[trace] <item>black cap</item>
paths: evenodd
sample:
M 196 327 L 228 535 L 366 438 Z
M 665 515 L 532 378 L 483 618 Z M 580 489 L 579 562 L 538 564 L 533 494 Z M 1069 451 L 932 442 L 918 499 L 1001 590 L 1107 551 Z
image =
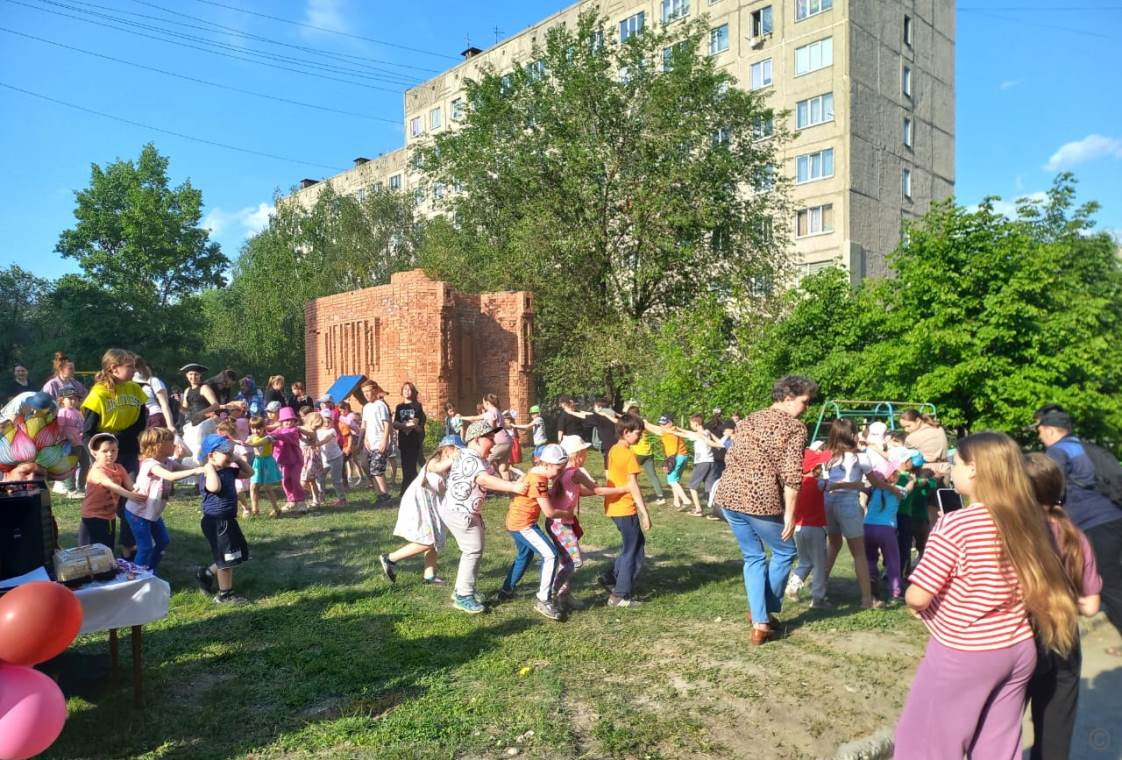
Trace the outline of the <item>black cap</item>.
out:
M 196 371 L 204 374 L 209 371 L 206 366 L 198 363 L 187 363 L 177 371 L 182 374 L 187 372 Z
M 1071 416 L 1067 412 L 1053 410 L 1046 412 L 1040 416 L 1033 426 L 1035 428 L 1042 426 L 1046 426 L 1053 427 L 1069 431 L 1073 430 L 1073 424 Z

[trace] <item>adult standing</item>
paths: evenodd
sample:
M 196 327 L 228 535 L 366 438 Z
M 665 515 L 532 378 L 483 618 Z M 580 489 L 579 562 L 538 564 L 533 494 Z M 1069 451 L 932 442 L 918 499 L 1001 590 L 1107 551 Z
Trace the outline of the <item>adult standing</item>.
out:
M 264 398 L 266 406 L 273 401 L 278 402 L 280 406 L 286 406 L 287 402 L 284 390 L 285 384 L 285 379 L 283 375 L 273 375 L 268 379 L 267 387 L 264 392 Z
M 1082 441 L 1072 433 L 1073 421 L 1069 414 L 1056 407 L 1038 414 L 1035 425 L 1039 439 L 1045 446 L 1045 454 L 1055 462 L 1063 472 L 1066 484 L 1063 507 L 1072 521 L 1086 536 L 1092 547 L 1103 585 L 1101 593 L 1107 619 L 1122 634 L 1122 510 L 1097 489 L 1095 467 Z M 1110 655 L 1122 657 L 1122 647 L 1112 647 L 1107 650 Z
M 197 457 L 203 439 L 207 435 L 214 433 L 218 423 L 217 412 L 229 409 L 230 403 L 221 401 L 210 381 L 204 382 L 203 377 L 208 370 L 206 366 L 196 363 L 189 363 L 180 368 L 188 383 L 188 387 L 183 396 L 181 407 L 184 416 L 183 437 L 184 444 L 196 459 L 196 463 L 203 464 Z
M 580 436 L 585 441 L 589 440 L 583 417 L 588 415 L 578 411 L 573 396 L 563 395 L 558 398 L 558 403 L 561 408 L 558 418 L 557 430 L 558 434 L 558 442 L 567 436 L 574 435 Z
M 949 445 L 946 433 L 933 416 L 921 413 L 913 408 L 900 413 L 900 423 L 906 434 L 905 445 L 909 448 L 919 450 L 924 457 L 925 467 L 941 480 L 945 480 L 950 471 L 948 456 Z
M 73 389 L 79 402 L 83 400 L 88 392 L 84 385 L 74 377 L 74 363 L 64 352 L 56 351 L 52 360 L 53 372 L 51 377 L 41 389 L 57 401 L 60 393 L 63 389 Z
M 408 381 L 403 384 L 401 391 L 403 401 L 394 408 L 393 427 L 397 432 L 402 468 L 402 495 L 417 475 L 418 468 L 423 459 L 424 430 L 427 419 L 418 397 L 416 386 Z
M 5 387 L 3 393 L 3 398 L 0 403 L 5 403 L 12 398 L 21 393 L 33 390 L 30 385 L 28 379 L 28 370 L 23 364 L 16 364 L 13 369 L 13 376 L 11 381 Z
M 599 445 L 601 454 L 606 458 L 611 448 L 615 445 L 619 438 L 616 428 L 616 421 L 618 417 L 605 396 L 594 401 L 593 406 L 593 414 L 589 416 L 587 422 L 590 427 L 595 430 Z
M 362 423 L 364 431 L 364 443 L 368 456 L 370 476 L 379 492 L 374 503 L 375 507 L 383 505 L 390 500 L 385 476 L 388 460 L 389 448 L 392 437 L 391 416 L 388 404 L 384 401 L 385 392 L 378 383 L 368 379 L 361 387 L 361 391 L 366 401 L 362 413 Z
M 211 388 L 219 404 L 223 405 L 223 410 L 226 410 L 231 401 L 234 400 L 236 384 L 238 379 L 236 373 L 231 369 L 226 369 L 219 372 L 212 377 L 207 379 L 204 384 Z
M 299 414 L 301 408 L 306 407 L 314 408 L 314 403 L 312 397 L 307 394 L 303 382 L 297 381 L 291 384 L 291 392 L 285 401 L 285 405 L 289 406 L 295 412 Z
M 88 446 L 95 435 L 106 433 L 115 435 L 118 445 L 117 463 L 134 479 L 139 470 L 139 436 L 146 426 L 147 408 L 145 391 L 131 379 L 135 373 L 135 355 L 125 349 L 111 348 L 103 354 L 96 380 L 82 405 L 83 415 L 83 443 Z M 136 543 L 128 522 L 124 518 L 124 498 L 118 502 L 119 536 L 125 558 L 130 558 L 135 553 Z
M 722 511 L 740 547 L 744 562 L 743 573 L 752 626 L 751 640 L 753 645 L 762 645 L 775 635 L 773 614 L 780 611 L 787 578 L 797 553 L 793 538 L 795 504 L 802 481 L 802 460 L 808 433 L 805 425 L 799 419 L 818 390 L 816 383 L 808 377 L 788 374 L 773 385 L 771 406 L 750 415 L 738 424 L 731 448 L 726 455 L 726 468 L 716 490 L 715 503 Z M 767 548 L 771 550 L 770 565 L 767 559 Z
M 253 377 L 249 375 L 242 377 L 239 383 L 239 391 L 234 399 L 243 403 L 248 416 L 261 416 L 264 414 L 266 402 L 263 394 L 257 387 Z
M 135 362 L 136 370 L 132 378 L 143 390 L 146 396 L 147 422 L 147 427 L 160 427 L 173 429 L 174 423 L 174 417 L 172 413 L 168 388 L 159 378 L 155 377 L 151 368 L 141 356 L 135 356 Z

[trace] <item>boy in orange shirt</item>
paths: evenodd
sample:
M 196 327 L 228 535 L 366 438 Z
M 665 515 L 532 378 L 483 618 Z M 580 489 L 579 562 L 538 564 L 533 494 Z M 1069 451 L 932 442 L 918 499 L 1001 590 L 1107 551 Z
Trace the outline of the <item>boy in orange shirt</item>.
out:
M 608 605 L 614 607 L 637 607 L 641 602 L 631 598 L 634 582 L 641 568 L 644 557 L 645 532 L 651 529 L 650 519 L 636 477 L 641 470 L 637 457 L 630 447 L 637 443 L 644 430 L 644 420 L 630 414 L 623 414 L 617 422 L 618 442 L 609 450 L 606 467 L 608 486 L 629 487 L 629 492 L 604 497 L 605 514 L 612 519 L 621 535 L 623 544 L 611 572 L 597 578 L 601 585 L 610 592 Z
M 555 578 L 562 579 L 572 573 L 573 563 L 567 552 L 558 552 L 553 542 L 537 523 L 541 513 L 550 518 L 571 518 L 573 512 L 554 508 L 550 499 L 550 480 L 558 477 L 569 458 L 558 444 L 550 444 L 543 447 L 537 464 L 529 470 L 525 477 L 528 488 L 526 495 L 517 495 L 511 501 L 506 520 L 506 526 L 515 542 L 517 553 L 497 597 L 504 601 L 513 598 L 515 587 L 522 577 L 534 554 L 542 558 L 540 583 L 534 610 L 553 620 L 561 620 L 562 614 L 552 599 Z

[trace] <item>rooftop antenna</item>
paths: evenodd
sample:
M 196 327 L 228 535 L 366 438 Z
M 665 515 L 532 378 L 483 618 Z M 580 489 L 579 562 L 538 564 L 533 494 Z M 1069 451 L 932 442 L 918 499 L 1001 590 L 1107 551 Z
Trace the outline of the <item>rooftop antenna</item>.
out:
M 496 25 L 493 29 L 495 40 L 495 44 L 497 45 L 499 41 L 500 37 L 502 33 L 501 29 Z

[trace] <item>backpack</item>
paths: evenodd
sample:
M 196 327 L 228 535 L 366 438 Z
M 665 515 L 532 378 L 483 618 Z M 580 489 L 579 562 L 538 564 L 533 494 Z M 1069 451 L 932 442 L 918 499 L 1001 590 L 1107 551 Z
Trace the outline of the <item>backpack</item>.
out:
M 1117 507 L 1122 508 L 1122 464 L 1107 450 L 1097 445 L 1081 441 L 1085 451 L 1093 466 L 1095 474 L 1095 487 L 1098 492 L 1113 502 Z

